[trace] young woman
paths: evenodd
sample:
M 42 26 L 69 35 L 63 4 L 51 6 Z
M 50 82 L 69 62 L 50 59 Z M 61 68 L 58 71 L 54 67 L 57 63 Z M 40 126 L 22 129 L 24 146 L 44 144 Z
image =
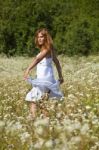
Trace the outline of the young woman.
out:
M 36 101 L 40 100 L 44 94 L 45 93 L 49 93 L 49 98 L 55 99 L 53 98 L 59 99 L 63 98 L 63 93 L 60 91 L 59 86 L 63 81 L 62 70 L 59 61 L 56 56 L 55 51 L 53 47 L 53 42 L 51 36 L 48 31 L 48 30 L 44 28 L 42 29 L 37 30 L 35 37 L 35 42 L 36 46 L 40 49 L 40 53 L 34 58 L 32 62 L 26 70 L 24 74 L 24 78 L 29 81 L 32 85 L 33 87 L 29 93 L 27 93 L 25 100 L 30 102 L 30 113 L 31 113 L 33 118 L 35 117 L 36 109 Z M 37 78 L 35 79 L 31 79 L 29 76 L 29 72 L 32 71 L 30 70 L 36 66 L 37 64 Z M 53 60 L 56 66 L 58 72 L 59 80 L 55 80 L 54 73 L 53 74 L 52 60 Z

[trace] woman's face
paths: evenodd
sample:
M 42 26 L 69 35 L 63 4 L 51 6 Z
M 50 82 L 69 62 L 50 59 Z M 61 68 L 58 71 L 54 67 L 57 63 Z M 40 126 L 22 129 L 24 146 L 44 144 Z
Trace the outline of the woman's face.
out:
M 44 45 L 45 39 L 42 33 L 38 33 L 38 43 L 40 46 Z

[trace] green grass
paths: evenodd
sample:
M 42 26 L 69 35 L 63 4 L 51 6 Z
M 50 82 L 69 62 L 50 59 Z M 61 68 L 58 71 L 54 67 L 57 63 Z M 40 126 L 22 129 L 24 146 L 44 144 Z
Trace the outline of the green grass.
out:
M 38 103 L 37 117 L 34 121 L 28 120 L 27 117 L 29 112 L 28 108 L 28 104 L 24 100 L 27 93 L 32 87 L 23 79 L 24 72 L 28 65 L 32 60 L 32 58 L 24 57 L 11 57 L 13 58 L 0 57 L 0 118 L 0 150 L 53 150 L 61 150 L 59 149 L 66 150 L 99 150 L 99 56 L 80 57 L 74 56 L 76 57 L 69 57 L 59 56 L 59 58 L 62 68 L 64 78 L 64 82 L 60 87 L 63 92 L 65 97 L 63 101 L 55 101 L 50 100 L 50 101 L 45 100 L 40 104 L 48 109 L 49 117 L 47 118 L 41 118 L 41 111 Z M 36 73 L 35 70 L 36 66 L 31 73 L 31 76 L 35 77 Z M 56 78 L 58 77 L 56 70 L 54 67 L 54 71 Z

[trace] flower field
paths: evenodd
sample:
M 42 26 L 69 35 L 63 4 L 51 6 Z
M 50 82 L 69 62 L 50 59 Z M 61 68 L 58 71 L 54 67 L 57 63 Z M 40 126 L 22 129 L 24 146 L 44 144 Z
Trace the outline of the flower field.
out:
M 76 57 L 69 57 L 59 56 L 60 63 L 61 63 L 64 80 L 64 83 L 60 87 L 64 94 L 64 100 L 59 101 L 55 100 L 48 100 L 46 99 L 37 104 L 38 106 L 37 112 L 37 116 L 35 120 L 28 119 L 29 110 L 28 107 L 28 103 L 24 100 L 27 93 L 32 87 L 23 79 L 24 72 L 28 65 L 32 60 L 32 58 L 24 57 L 16 57 L 8 58 L 0 56 L 0 117 L 0 150 L 99 150 L 99 56 L 80 57 L 74 56 Z M 40 106 L 48 111 L 48 117 L 44 118 L 42 114 L 41 108 Z M 36 76 L 36 67 L 31 71 L 31 76 L 34 77 Z M 57 73 L 54 65 L 54 71 L 57 80 Z

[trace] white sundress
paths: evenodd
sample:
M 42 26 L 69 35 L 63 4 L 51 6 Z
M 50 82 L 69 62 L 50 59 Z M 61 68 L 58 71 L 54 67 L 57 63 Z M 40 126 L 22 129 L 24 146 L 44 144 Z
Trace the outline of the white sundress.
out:
M 64 97 L 62 92 L 60 90 L 60 84 L 59 80 L 55 80 L 54 75 L 52 63 L 52 59 L 51 57 L 47 58 L 46 57 L 42 59 L 37 65 L 37 77 L 38 78 L 34 79 L 30 77 L 26 80 L 32 85 L 32 89 L 27 93 L 25 100 L 28 101 L 35 102 L 39 100 L 41 100 L 41 99 L 44 94 L 45 93 L 49 91 L 50 91 L 49 95 L 49 99 L 52 99 L 63 100 Z

